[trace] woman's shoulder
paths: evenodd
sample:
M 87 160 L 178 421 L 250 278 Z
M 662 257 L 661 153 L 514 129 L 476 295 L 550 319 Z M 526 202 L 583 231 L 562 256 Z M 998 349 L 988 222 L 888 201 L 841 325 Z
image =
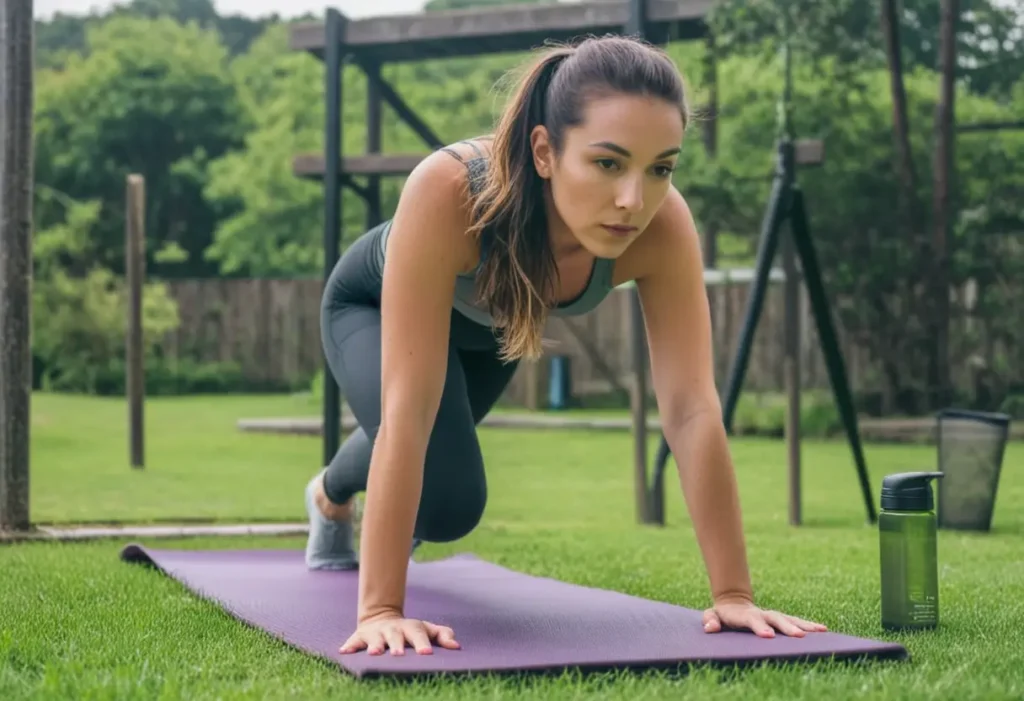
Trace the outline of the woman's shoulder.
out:
M 493 152 L 493 135 L 480 135 L 455 142 L 443 147 L 439 150 L 450 155 L 456 160 L 465 165 L 480 160 L 489 160 Z
M 403 185 L 393 223 L 401 225 L 412 224 L 417 231 L 408 233 L 413 236 L 425 235 L 436 244 L 455 246 L 463 251 L 466 269 L 472 269 L 478 259 L 478 247 L 474 238 L 466 236 L 471 227 L 473 205 L 477 188 L 473 184 L 474 172 L 478 165 L 468 165 L 480 158 L 475 148 L 486 154 L 481 143 L 471 144 L 463 141 L 435 150 L 416 165 Z
M 403 191 L 408 188 L 427 188 L 432 194 L 443 201 L 457 203 L 464 206 L 469 205 L 472 198 L 478 190 L 479 182 L 491 154 L 491 140 L 487 137 L 477 137 L 456 142 L 437 149 L 423 159 L 410 174 Z

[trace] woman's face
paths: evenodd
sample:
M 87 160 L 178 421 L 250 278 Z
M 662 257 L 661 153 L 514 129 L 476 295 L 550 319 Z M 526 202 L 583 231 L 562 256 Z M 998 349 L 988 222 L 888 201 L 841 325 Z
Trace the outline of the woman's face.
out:
M 543 127 L 536 128 L 533 135 L 534 160 L 539 173 L 549 182 L 553 237 L 569 233 L 594 256 L 615 259 L 645 230 L 668 193 L 684 133 L 683 120 L 678 107 L 660 99 L 626 95 L 612 95 L 591 100 L 585 109 L 583 124 L 566 131 L 561 155 L 556 157 Z

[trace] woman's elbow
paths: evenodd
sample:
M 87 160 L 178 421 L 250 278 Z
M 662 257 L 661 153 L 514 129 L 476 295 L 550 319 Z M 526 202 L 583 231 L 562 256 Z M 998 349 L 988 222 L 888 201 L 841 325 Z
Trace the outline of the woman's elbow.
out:
M 707 419 L 722 422 L 722 406 L 717 392 L 698 392 L 696 393 L 679 393 L 669 398 L 661 412 L 663 416 L 663 420 L 667 427 L 672 427 L 676 430 L 682 429 L 696 420 L 703 420 Z

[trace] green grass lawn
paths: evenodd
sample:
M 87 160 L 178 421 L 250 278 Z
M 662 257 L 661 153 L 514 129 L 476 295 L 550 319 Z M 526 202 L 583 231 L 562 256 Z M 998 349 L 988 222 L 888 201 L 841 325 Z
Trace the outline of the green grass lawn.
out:
M 877 532 L 867 525 L 849 449 L 843 442 L 806 442 L 804 452 L 804 528 L 788 526 L 784 443 L 746 438 L 732 442 L 744 509 L 750 561 L 759 604 L 824 622 L 837 632 L 905 643 L 914 658 L 910 663 L 763 668 L 733 672 L 700 670 L 680 680 L 656 673 L 533 679 L 485 678 L 412 685 L 353 681 L 333 665 L 307 656 L 239 623 L 161 575 L 117 561 L 123 541 L 24 544 L 0 547 L 0 699 L 446 698 L 758 698 L 1011 699 L 1024 695 L 1024 452 L 1020 443 L 1009 445 L 992 534 L 940 533 L 941 629 L 925 634 L 890 634 L 879 629 Z M 318 406 L 297 397 L 188 398 L 151 400 L 147 405 L 147 467 L 133 472 L 127 464 L 126 410 L 122 401 L 37 395 L 33 398 L 32 513 L 34 522 L 69 522 L 303 519 L 302 488 L 321 460 L 318 438 L 243 434 L 234 428 L 238 417 L 316 415 Z M 424 546 L 417 557 L 428 560 L 464 550 L 525 572 L 700 608 L 707 604 L 707 582 L 674 475 L 667 482 L 667 527 L 660 529 L 635 524 L 631 480 L 632 439 L 625 433 L 562 432 L 488 429 L 480 434 L 489 469 L 490 503 L 481 528 L 460 543 Z M 865 448 L 876 500 L 882 474 L 934 466 L 934 450 L 919 446 L 870 445 Z M 301 538 L 232 539 L 153 542 L 160 547 L 303 547 Z M 339 645 L 350 631 L 338 631 Z

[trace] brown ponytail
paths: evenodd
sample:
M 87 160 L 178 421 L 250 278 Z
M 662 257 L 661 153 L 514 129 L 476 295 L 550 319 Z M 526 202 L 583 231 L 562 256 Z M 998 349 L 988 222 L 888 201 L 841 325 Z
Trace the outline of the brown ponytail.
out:
M 545 183 L 534 167 L 530 135 L 537 125 L 546 126 L 556 156 L 560 153 L 565 129 L 580 124 L 585 101 L 595 90 L 605 93 L 645 94 L 660 97 L 680 106 L 686 119 L 682 79 L 671 60 L 658 49 L 631 37 L 610 36 L 587 39 L 577 46 L 557 45 L 547 49 L 522 73 L 494 133 L 492 162 L 473 211 L 471 232 L 480 242 L 482 261 L 477 278 L 477 292 L 487 305 L 502 336 L 502 359 L 535 358 L 542 353 L 542 332 L 557 289 L 558 268 L 549 242 L 544 196 Z

